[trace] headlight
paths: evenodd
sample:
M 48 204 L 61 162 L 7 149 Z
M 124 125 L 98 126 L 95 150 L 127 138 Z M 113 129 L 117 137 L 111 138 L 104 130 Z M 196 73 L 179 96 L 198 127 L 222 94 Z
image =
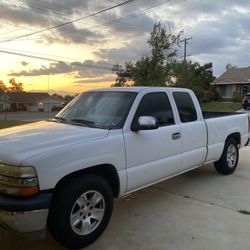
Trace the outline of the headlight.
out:
M 30 196 L 36 194 L 39 190 L 37 175 L 35 168 L 31 166 L 27 166 L 21 167 L 17 166 L 13 166 L 0 163 L 0 193 L 3 193 L 18 196 Z

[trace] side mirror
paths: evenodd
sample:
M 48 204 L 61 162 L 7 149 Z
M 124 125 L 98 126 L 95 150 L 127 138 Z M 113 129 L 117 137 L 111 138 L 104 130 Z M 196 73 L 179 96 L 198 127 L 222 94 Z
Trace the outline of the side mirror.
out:
M 136 124 L 132 125 L 132 126 L 131 130 L 133 131 L 144 130 L 153 130 L 158 128 L 159 126 L 158 122 L 156 118 L 151 116 L 140 116 Z

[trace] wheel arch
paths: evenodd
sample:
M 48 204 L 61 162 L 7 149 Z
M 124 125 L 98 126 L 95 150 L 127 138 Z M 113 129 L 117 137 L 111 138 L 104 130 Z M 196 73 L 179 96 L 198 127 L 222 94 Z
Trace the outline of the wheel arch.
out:
M 55 192 L 64 186 L 65 183 L 69 182 L 75 177 L 81 175 L 97 175 L 105 179 L 109 184 L 111 188 L 114 197 L 116 198 L 119 196 L 120 188 L 120 183 L 118 174 L 116 169 L 113 165 L 109 164 L 102 164 L 100 165 L 93 166 L 77 171 L 73 172 L 65 176 L 56 184 L 55 189 L 54 187 Z
M 227 140 L 230 138 L 232 138 L 236 141 L 239 146 L 241 145 L 241 134 L 238 132 L 234 132 L 236 133 L 233 133 L 229 135 L 228 136 L 226 139 Z

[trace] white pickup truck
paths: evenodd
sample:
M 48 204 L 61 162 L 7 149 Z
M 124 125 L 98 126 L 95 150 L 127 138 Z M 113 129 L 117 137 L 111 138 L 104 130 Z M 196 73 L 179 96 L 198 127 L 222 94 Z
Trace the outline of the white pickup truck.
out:
M 7 230 L 13 230 L 21 232 L 31 232 L 45 229 L 46 225 L 54 238 L 63 245 L 70 248 L 79 248 L 89 244 L 99 237 L 106 227 L 112 215 L 113 199 L 209 163 L 214 162 L 215 167 L 218 172 L 225 175 L 233 173 L 237 166 L 239 155 L 239 149 L 248 143 L 249 131 L 249 120 L 247 114 L 237 113 L 202 113 L 198 102 L 192 90 L 176 88 L 128 87 L 93 90 L 79 95 L 51 120 L 0 130 L 0 228 Z

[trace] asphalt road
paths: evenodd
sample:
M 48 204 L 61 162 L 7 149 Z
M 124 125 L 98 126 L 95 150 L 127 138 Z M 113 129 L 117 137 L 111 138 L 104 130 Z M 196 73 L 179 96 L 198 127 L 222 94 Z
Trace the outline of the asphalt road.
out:
M 227 176 L 223 176 L 217 173 L 211 165 L 194 170 L 140 191 L 134 193 L 127 197 L 115 200 L 113 216 L 108 227 L 101 237 L 96 242 L 84 249 L 91 250 L 150 250 L 154 249 L 161 250 L 212 250 L 216 249 L 225 250 L 250 250 L 250 244 L 249 230 L 250 226 L 250 215 L 246 213 L 250 212 L 250 169 L 249 165 L 250 155 L 250 147 L 249 146 L 241 150 L 239 164 L 238 168 L 234 174 Z M 45 240 L 34 240 L 26 239 L 19 235 L 12 233 L 0 233 L 0 245 L 2 250 L 48 250 L 60 250 L 65 249 L 53 240 L 47 231 Z
M 56 112 L 49 112 L 51 113 L 45 112 L 8 112 L 6 115 L 6 120 L 11 120 L 28 121 L 33 121 L 46 120 L 53 117 L 58 113 Z M 0 120 L 4 120 L 5 119 L 5 115 L 2 111 L 2 113 L 0 113 Z

